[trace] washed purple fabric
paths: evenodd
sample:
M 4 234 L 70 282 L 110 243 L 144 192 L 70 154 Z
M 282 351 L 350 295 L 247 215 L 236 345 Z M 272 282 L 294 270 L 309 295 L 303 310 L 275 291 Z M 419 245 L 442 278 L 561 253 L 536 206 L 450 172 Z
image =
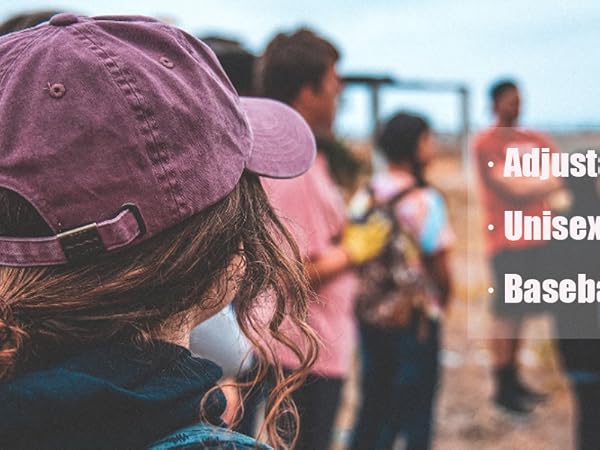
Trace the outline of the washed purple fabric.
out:
M 239 98 L 211 50 L 201 42 L 178 29 L 146 17 L 82 17 L 60 13 L 48 23 L 3 37 L 0 42 L 0 186 L 17 192 L 33 205 L 57 235 L 88 224 L 104 223 L 96 235 L 105 251 L 139 243 L 213 204 L 231 192 L 245 169 L 267 177 L 288 178 L 302 174 L 310 167 L 315 155 L 314 137 L 303 119 L 289 107 L 271 100 Z M 63 263 L 69 260 L 62 239 L 0 238 L 0 265 L 42 265 Z M 123 210 L 123 204 L 133 204 L 133 208 Z M 142 222 L 132 224 L 132 217 Z

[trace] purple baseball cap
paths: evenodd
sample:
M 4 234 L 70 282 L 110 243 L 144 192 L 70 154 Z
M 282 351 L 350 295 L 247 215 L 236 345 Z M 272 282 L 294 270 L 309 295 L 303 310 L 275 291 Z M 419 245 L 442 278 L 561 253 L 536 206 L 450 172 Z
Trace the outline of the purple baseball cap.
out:
M 56 234 L 48 237 L 0 237 L 0 266 L 35 266 L 63 264 L 140 243 L 224 198 L 234 189 L 244 170 L 272 178 L 291 178 L 306 172 L 315 158 L 314 136 L 299 114 L 284 104 L 269 99 L 239 98 L 212 51 L 202 42 L 176 28 L 146 17 L 107 16 L 90 18 L 61 13 L 43 25 L 2 37 L 0 46 L 0 186 L 16 192 L 32 204 Z

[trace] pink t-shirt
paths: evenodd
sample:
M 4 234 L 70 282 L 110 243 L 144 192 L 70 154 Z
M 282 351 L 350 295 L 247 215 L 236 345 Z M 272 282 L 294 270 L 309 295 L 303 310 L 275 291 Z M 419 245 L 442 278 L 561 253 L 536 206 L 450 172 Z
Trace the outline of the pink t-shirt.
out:
M 319 154 L 312 168 L 304 175 L 295 179 L 283 180 L 263 179 L 263 184 L 272 204 L 296 239 L 304 258 L 316 257 L 335 245 L 336 238 L 340 236 L 346 221 L 345 206 L 339 190 L 330 177 L 325 157 Z M 319 357 L 312 371 L 320 375 L 338 378 L 344 378 L 349 373 L 352 355 L 355 349 L 356 339 L 354 312 L 354 302 L 358 281 L 354 272 L 349 270 L 336 275 L 320 285 L 316 293 L 316 299 L 309 304 L 309 322 L 322 341 Z M 285 347 L 276 343 L 281 362 L 285 367 L 294 368 L 298 365 L 297 358 Z M 284 322 L 287 331 L 294 335 L 289 325 Z

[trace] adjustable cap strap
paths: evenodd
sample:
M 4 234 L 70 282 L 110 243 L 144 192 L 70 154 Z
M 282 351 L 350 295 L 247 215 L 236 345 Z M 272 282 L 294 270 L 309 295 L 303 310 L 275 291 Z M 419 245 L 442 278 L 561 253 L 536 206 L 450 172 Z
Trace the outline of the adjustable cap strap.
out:
M 126 246 L 146 232 L 137 208 L 133 205 L 126 205 L 114 218 L 98 223 L 93 223 L 64 232 L 54 236 L 29 238 L 11 237 L 0 237 L 0 265 L 21 267 L 32 266 L 43 266 L 56 265 L 82 261 L 100 254 Z

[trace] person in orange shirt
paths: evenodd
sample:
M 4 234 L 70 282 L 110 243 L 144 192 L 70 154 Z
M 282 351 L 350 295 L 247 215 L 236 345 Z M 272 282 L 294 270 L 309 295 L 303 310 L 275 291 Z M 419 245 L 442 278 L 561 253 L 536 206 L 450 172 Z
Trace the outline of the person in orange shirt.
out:
M 504 237 L 504 210 L 522 210 L 524 215 L 540 216 L 547 207 L 548 196 L 562 187 L 558 178 L 542 180 L 534 178 L 504 177 L 504 163 L 507 147 L 517 147 L 521 153 L 529 151 L 535 147 L 557 150 L 553 142 L 542 133 L 517 127 L 520 110 L 520 94 L 516 83 L 510 80 L 502 80 L 493 85 L 490 92 L 496 123 L 475 137 L 472 148 L 479 177 L 488 255 L 491 261 L 496 282 L 494 286 L 496 294 L 493 305 L 494 323 L 492 347 L 495 367 L 495 403 L 513 413 L 530 413 L 535 404 L 543 400 L 545 396 L 530 389 L 519 379 L 516 362 L 521 340 L 518 338 L 524 319 L 536 310 L 537 305 L 506 304 L 504 293 L 504 273 L 518 273 L 524 278 L 540 278 L 540 271 L 543 267 L 546 248 L 544 241 L 509 240 Z

